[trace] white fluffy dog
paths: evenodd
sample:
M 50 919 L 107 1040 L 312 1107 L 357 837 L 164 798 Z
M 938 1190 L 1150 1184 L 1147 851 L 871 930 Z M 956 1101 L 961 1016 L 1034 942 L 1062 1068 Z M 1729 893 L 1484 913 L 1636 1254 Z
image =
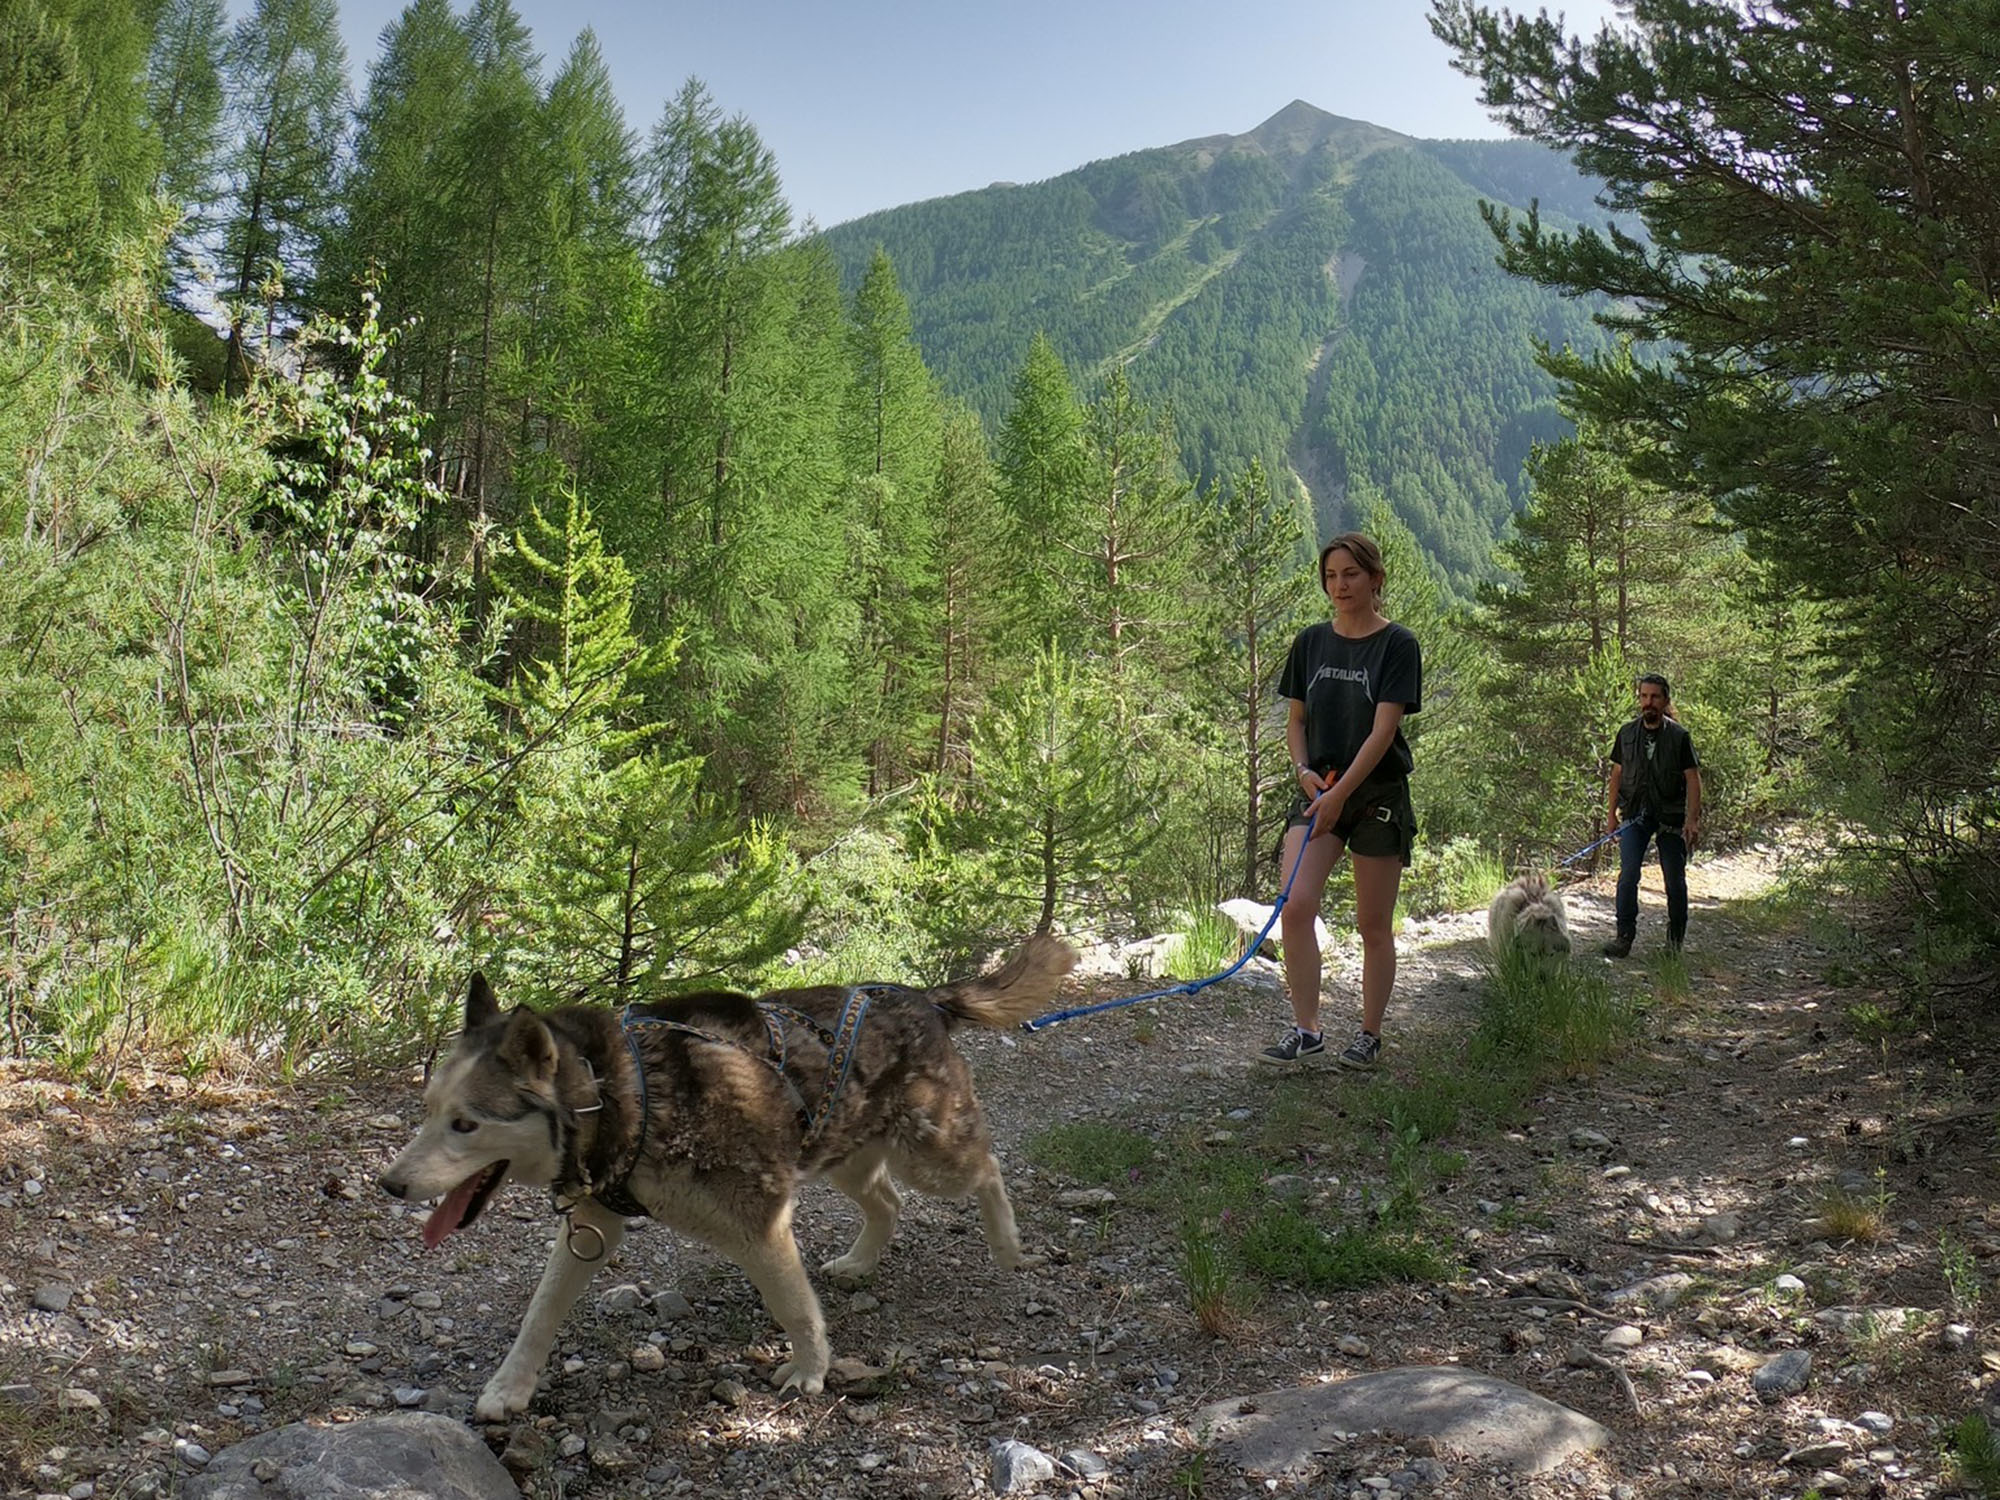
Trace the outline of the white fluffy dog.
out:
M 1561 894 L 1538 872 L 1516 877 L 1495 896 L 1489 908 L 1488 944 L 1497 958 L 1511 946 L 1531 955 L 1567 956 L 1571 950 L 1566 913 Z

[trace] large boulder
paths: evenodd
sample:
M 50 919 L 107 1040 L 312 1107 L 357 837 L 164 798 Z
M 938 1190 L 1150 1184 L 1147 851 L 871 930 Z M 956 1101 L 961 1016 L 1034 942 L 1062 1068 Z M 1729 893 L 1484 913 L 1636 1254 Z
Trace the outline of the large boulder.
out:
M 1319 1468 L 1322 1454 L 1339 1450 L 1351 1434 L 1379 1431 L 1394 1440 L 1429 1438 L 1444 1452 L 1529 1475 L 1545 1472 L 1611 1442 L 1611 1431 L 1586 1416 L 1505 1381 L 1453 1367 L 1406 1367 L 1365 1374 L 1323 1385 L 1278 1390 L 1213 1403 L 1196 1414 L 1191 1429 L 1207 1436 L 1217 1456 L 1257 1475 L 1300 1477 Z
M 182 1491 L 187 1500 L 519 1500 L 520 1490 L 480 1438 L 463 1424 L 432 1413 L 406 1411 L 339 1425 L 292 1424 L 256 1436 L 221 1452 Z

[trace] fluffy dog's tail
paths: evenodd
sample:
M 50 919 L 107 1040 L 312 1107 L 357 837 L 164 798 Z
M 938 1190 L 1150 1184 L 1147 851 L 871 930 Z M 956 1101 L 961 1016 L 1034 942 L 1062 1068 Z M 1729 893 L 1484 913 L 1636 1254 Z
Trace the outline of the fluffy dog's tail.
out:
M 1028 939 L 1000 967 L 981 977 L 957 981 L 929 993 L 930 1000 L 949 1017 L 993 1029 L 1007 1029 L 1044 1012 L 1063 979 L 1077 963 L 1077 952 L 1067 943 L 1050 935 L 1039 934 Z

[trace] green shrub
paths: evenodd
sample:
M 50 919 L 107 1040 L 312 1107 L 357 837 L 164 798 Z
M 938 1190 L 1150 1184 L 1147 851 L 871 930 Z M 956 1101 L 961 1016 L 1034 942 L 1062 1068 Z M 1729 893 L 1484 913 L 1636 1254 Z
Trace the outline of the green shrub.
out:
M 1419 839 L 1410 868 L 1405 873 L 1399 899 L 1402 910 L 1410 916 L 1426 916 L 1444 912 L 1483 909 L 1508 879 L 1507 869 L 1496 848 L 1477 839 L 1459 836 L 1435 845 Z

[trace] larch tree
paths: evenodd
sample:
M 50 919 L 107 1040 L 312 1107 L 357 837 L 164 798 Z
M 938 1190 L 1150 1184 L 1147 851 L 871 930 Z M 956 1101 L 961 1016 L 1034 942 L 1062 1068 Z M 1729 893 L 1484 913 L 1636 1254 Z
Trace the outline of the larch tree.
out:
M 932 617 L 937 597 L 930 535 L 935 523 L 929 504 L 938 471 L 940 408 L 932 380 L 912 339 L 910 311 L 888 257 L 878 249 L 852 301 L 847 343 L 850 384 L 843 414 L 842 449 L 850 477 L 853 509 L 848 527 L 862 614 L 857 644 L 858 712 L 872 728 L 865 749 L 868 794 L 874 796 L 906 780 L 923 756 L 929 738 L 923 712 L 937 667 Z
M 1196 578 L 1199 597 L 1204 601 L 1200 677 L 1233 724 L 1242 777 L 1242 839 L 1239 894 L 1252 895 L 1258 886 L 1258 852 L 1266 843 L 1271 824 L 1265 794 L 1291 783 L 1290 760 L 1283 743 L 1283 712 L 1275 697 L 1275 682 L 1293 638 L 1310 617 L 1314 593 L 1310 565 L 1311 541 L 1299 509 L 1275 500 L 1260 462 L 1253 460 L 1233 483 L 1210 490 L 1202 510 Z
M 222 284 L 229 306 L 228 377 L 230 389 L 241 392 L 249 377 L 249 347 L 253 340 L 266 344 L 313 305 L 313 280 L 323 243 L 335 221 L 340 151 L 347 115 L 346 57 L 333 0 L 259 0 L 232 32 L 226 62 L 231 93 L 228 201 L 221 215 Z M 249 321 L 261 312 L 261 330 Z

